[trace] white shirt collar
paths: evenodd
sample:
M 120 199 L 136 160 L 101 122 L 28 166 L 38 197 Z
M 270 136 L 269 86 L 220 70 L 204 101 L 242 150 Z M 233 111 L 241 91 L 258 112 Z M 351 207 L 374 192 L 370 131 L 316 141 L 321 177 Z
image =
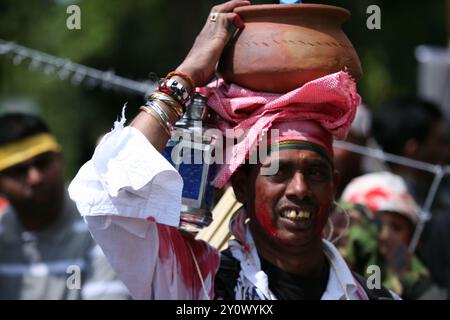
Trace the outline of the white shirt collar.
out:
M 330 270 L 328 283 L 325 291 L 321 299 L 324 300 L 340 300 L 348 298 L 354 300 L 354 299 L 359 300 L 366 296 L 361 287 L 353 275 L 347 264 L 334 245 L 327 240 L 323 240 L 323 245 L 325 253 L 329 260 L 330 264 Z
M 327 240 L 323 240 L 323 245 L 324 251 L 330 263 L 330 270 L 329 277 L 326 289 L 320 300 L 344 300 L 348 298 L 352 300 L 359 300 L 367 297 L 362 288 L 357 282 L 347 264 L 334 245 Z M 269 292 L 267 275 L 261 270 L 259 258 L 253 240 L 250 229 L 246 225 L 246 241 L 245 245 L 236 243 L 235 239 L 230 242 L 230 248 L 234 257 L 241 261 L 241 267 L 245 277 L 257 287 L 266 297 L 269 296 Z

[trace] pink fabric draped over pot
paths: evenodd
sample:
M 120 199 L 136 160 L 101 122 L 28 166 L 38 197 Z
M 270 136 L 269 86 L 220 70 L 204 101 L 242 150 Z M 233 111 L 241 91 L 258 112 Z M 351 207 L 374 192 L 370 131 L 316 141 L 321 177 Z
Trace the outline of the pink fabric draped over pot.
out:
M 225 133 L 227 129 L 233 132 L 245 132 L 241 141 L 231 146 L 232 150 L 225 150 L 232 156 L 221 167 L 212 185 L 220 188 L 224 186 L 240 164 L 244 163 L 252 147 L 258 144 L 264 131 L 268 131 L 272 126 L 274 122 L 292 122 L 293 131 L 286 135 L 290 140 L 294 139 L 308 141 L 317 144 L 317 130 L 313 130 L 316 141 L 308 138 L 309 128 L 318 126 L 302 126 L 297 122 L 312 121 L 319 125 L 323 130 L 324 141 L 333 139 L 325 136 L 328 134 L 337 139 L 345 139 L 355 115 L 357 107 L 360 103 L 361 99 L 357 92 L 356 83 L 347 72 L 342 71 L 308 82 L 299 88 L 284 94 L 277 94 L 253 91 L 234 84 L 228 84 L 221 80 L 212 83 L 205 88 L 205 92 L 208 97 L 208 106 L 217 114 L 212 117 L 213 125 Z M 332 157 L 332 147 L 328 151 Z M 330 144 L 325 141 L 321 146 Z M 286 131 L 285 124 L 282 129 Z

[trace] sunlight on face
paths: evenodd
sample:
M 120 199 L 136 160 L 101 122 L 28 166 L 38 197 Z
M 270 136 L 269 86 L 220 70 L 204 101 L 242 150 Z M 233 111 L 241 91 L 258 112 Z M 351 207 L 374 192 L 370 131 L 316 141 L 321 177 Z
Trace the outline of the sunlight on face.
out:
M 333 202 L 334 188 L 334 173 L 331 164 L 322 156 L 315 151 L 291 149 L 274 152 L 264 160 L 261 167 L 270 166 L 272 161 L 279 161 L 279 169 L 275 175 L 262 175 L 259 166 L 251 176 L 254 181 L 254 192 L 249 193 L 247 201 L 250 216 L 254 216 L 257 222 L 254 226 L 254 233 L 258 236 L 269 238 L 282 245 L 300 248 L 307 245 L 312 241 L 320 240 L 322 230 L 328 217 L 328 212 Z

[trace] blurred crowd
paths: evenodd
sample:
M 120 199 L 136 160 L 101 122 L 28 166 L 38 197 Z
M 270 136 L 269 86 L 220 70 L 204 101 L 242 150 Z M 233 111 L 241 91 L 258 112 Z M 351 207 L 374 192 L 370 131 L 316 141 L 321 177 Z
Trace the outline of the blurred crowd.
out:
M 448 299 L 450 290 L 450 205 L 448 200 L 449 176 L 444 176 L 428 212 L 423 211 L 435 174 L 414 168 L 405 164 L 384 162 L 342 149 L 336 149 L 335 167 L 341 172 L 341 184 L 339 191 L 340 204 L 332 215 L 334 226 L 330 238 L 334 238 L 339 249 L 353 270 L 361 274 L 368 275 L 369 266 L 374 265 L 380 268 L 383 285 L 396 293 L 404 299 Z M 447 122 L 439 108 L 434 104 L 416 97 L 400 97 L 388 101 L 371 112 L 364 106 L 360 107 L 348 140 L 354 144 L 379 148 L 385 152 L 426 163 L 444 166 L 450 163 L 450 135 Z M 416 245 L 411 242 L 419 224 L 425 224 L 423 231 L 418 230 L 419 241 Z
M 0 118 L 0 192 L 2 196 L 0 203 L 0 299 L 128 299 L 128 292 L 123 283 L 118 280 L 99 246 L 94 242 L 75 205 L 68 196 L 63 176 L 64 162 L 61 147 L 45 123 L 36 115 L 27 112 L 9 111 L 4 104 Z

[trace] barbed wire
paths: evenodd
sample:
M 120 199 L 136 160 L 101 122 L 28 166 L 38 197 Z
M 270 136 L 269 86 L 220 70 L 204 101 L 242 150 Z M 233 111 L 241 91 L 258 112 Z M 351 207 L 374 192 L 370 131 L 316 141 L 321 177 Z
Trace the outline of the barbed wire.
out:
M 157 87 L 157 82 L 148 80 L 141 82 L 118 76 L 112 71 L 103 71 L 89 67 L 55 56 L 19 45 L 14 42 L 7 41 L 0 39 L 0 55 L 8 55 L 12 57 L 14 65 L 19 65 L 28 59 L 30 64 L 29 67 L 32 71 L 41 69 L 45 75 L 57 74 L 60 80 L 65 80 L 71 77 L 72 84 L 77 85 L 84 83 L 89 87 L 100 86 L 105 89 L 109 89 L 113 88 L 126 91 L 130 91 L 138 94 L 147 95 Z M 346 150 L 383 161 L 397 164 L 429 172 L 434 174 L 434 180 L 429 190 L 424 204 L 421 209 L 419 216 L 419 220 L 409 247 L 409 252 L 414 252 L 426 222 L 431 218 L 430 210 L 435 198 L 440 185 L 445 175 L 450 174 L 450 166 L 444 166 L 432 164 L 384 152 L 382 150 L 359 145 L 344 141 L 335 141 L 333 146 Z
M 345 141 L 335 141 L 332 146 L 342 149 L 356 153 L 381 160 L 384 162 L 388 162 L 397 164 L 421 170 L 429 172 L 435 174 L 442 172 L 445 174 L 450 174 L 450 166 L 444 166 L 432 164 L 408 158 L 385 152 L 383 150 L 355 144 Z
M 100 87 L 104 89 L 117 89 L 125 91 L 130 91 L 139 94 L 146 95 L 154 90 L 158 84 L 154 81 L 147 80 L 141 82 L 125 78 L 117 75 L 112 71 L 103 71 L 72 62 L 71 60 L 58 57 L 36 50 L 19 45 L 14 42 L 6 41 L 0 38 L 0 55 L 11 56 L 14 64 L 18 65 L 28 61 L 30 71 L 37 71 L 41 70 L 47 75 L 56 74 L 60 80 L 66 80 L 70 78 L 73 85 L 80 85 L 82 83 L 91 88 L 96 87 Z

